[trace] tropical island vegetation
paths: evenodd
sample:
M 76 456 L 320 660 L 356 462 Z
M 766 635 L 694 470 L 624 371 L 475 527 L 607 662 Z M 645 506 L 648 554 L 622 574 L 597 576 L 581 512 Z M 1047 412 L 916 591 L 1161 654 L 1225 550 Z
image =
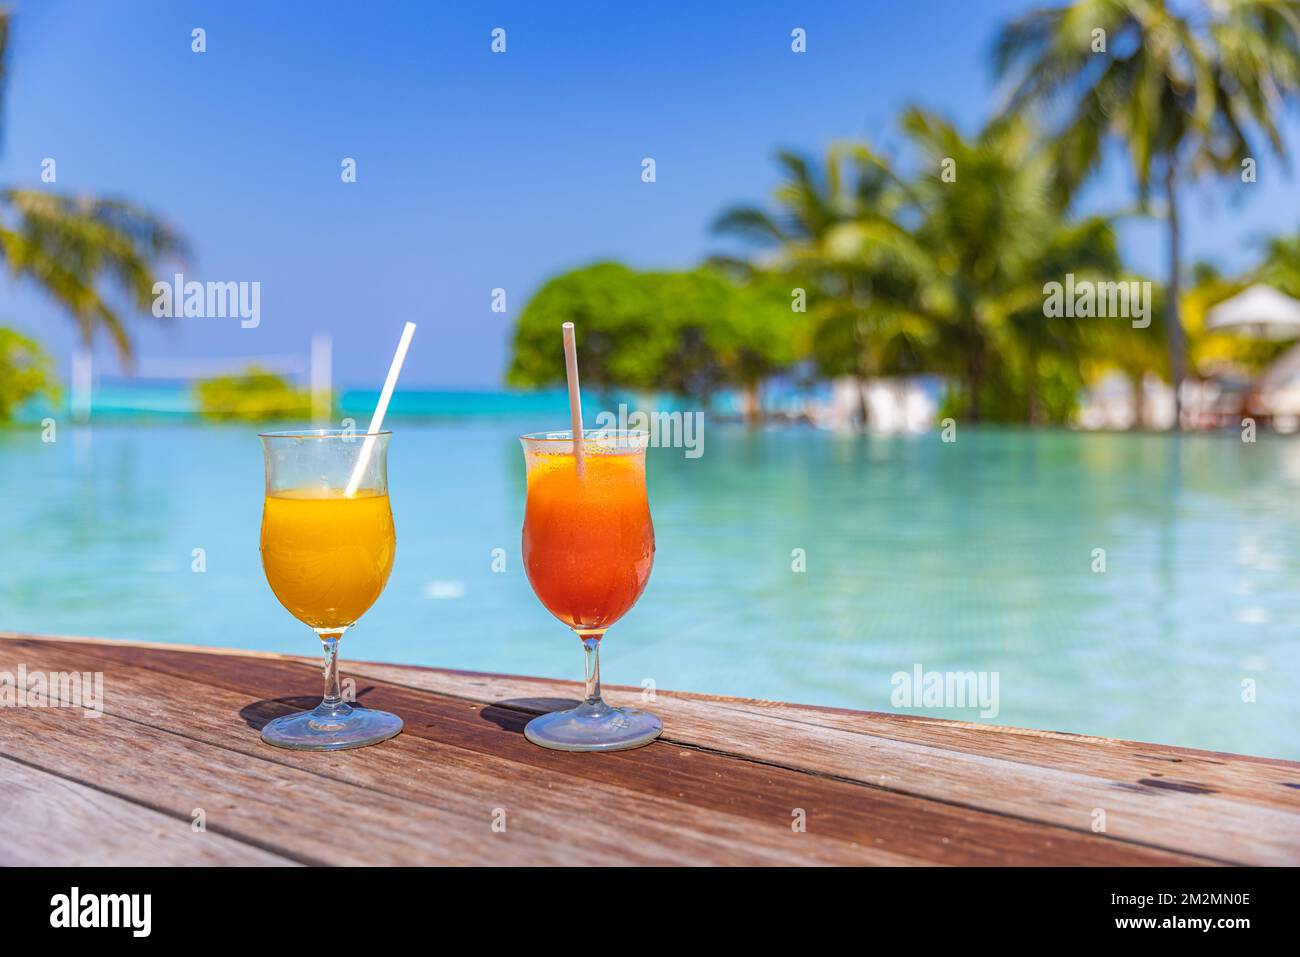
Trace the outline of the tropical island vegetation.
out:
M 1209 308 L 1258 281 L 1300 298 L 1300 233 L 1273 237 L 1250 270 L 1225 276 L 1213 264 L 1184 262 L 1181 205 L 1189 185 L 1212 176 L 1228 191 L 1250 189 L 1258 162 L 1287 156 L 1278 118 L 1300 90 L 1300 0 L 1235 0 L 1220 3 L 1165 0 L 1078 0 L 1028 13 L 1004 25 L 993 44 L 992 63 L 1006 93 L 982 128 L 966 129 L 941 113 L 912 106 L 899 117 L 900 146 L 886 152 L 867 142 L 838 143 L 817 154 L 786 149 L 775 156 L 780 176 L 770 203 L 723 208 L 712 225 L 729 248 L 686 270 L 647 272 L 604 261 L 549 279 L 525 305 L 516 326 L 506 381 L 521 388 L 557 384 L 564 374 L 556 325 L 575 321 L 589 387 L 677 393 L 710 408 L 722 390 L 738 391 L 747 420 L 762 419 L 764 385 L 779 376 L 798 383 L 847 378 L 857 383 L 859 425 L 868 423 L 864 384 L 877 379 L 933 374 L 947 383 L 942 412 L 973 421 L 1070 423 L 1085 389 L 1116 373 L 1130 381 L 1140 424 L 1145 382 L 1167 382 L 1177 403 L 1182 380 L 1232 369 L 1252 377 L 1274 360 L 1284 346 L 1206 331 Z M 0 188 L 0 259 L 10 276 L 45 290 L 74 324 L 82 349 L 106 335 L 128 369 L 133 355 L 128 319 L 146 311 L 162 264 L 183 261 L 188 245 L 174 228 L 131 202 L 38 189 Z M 1140 326 L 1110 317 L 1056 318 L 1044 314 L 1046 290 L 1066 279 L 1100 283 L 1151 282 L 1150 313 Z M 230 397 L 230 414 L 301 406 L 291 384 L 256 371 L 199 386 L 199 406 L 210 416 Z M 0 378 L 7 382 L 0 421 L 30 397 L 51 394 L 55 384 L 49 361 L 34 341 L 9 332 L 0 351 Z M 1139 276 L 1120 257 L 1115 224 L 1123 216 L 1156 216 L 1166 224 L 1168 270 L 1161 276 Z M 1123 207 L 1096 210 L 1080 199 L 1109 149 L 1125 156 L 1138 190 Z M 4 91 L 11 14 L 0 8 L 0 98 Z
M 11 329 L 0 327 L 0 423 L 11 420 L 18 407 L 35 396 L 43 396 L 52 402 L 57 401 L 60 394 L 49 357 L 34 340 Z
M 273 421 L 279 419 L 305 420 L 312 415 L 312 403 L 310 391 L 296 386 L 282 375 L 254 364 L 236 374 L 213 377 L 196 382 L 193 391 L 201 418 L 219 421 Z
M 152 286 L 163 262 L 183 259 L 187 246 L 181 236 L 162 220 L 135 205 L 118 199 L 63 195 L 47 190 L 0 187 L 0 262 L 11 277 L 32 283 L 56 302 L 75 325 L 81 347 L 89 350 L 98 335 L 105 334 L 128 369 L 135 353 L 126 320 L 132 312 L 146 313 L 153 299 Z M 7 381 L 8 403 L 0 406 L 0 423 L 8 420 L 18 405 L 36 395 L 54 395 L 54 378 L 48 357 L 36 342 L 0 327 L 0 381 Z M 3 136 L 3 104 L 8 81 L 8 56 L 13 16 L 9 7 L 0 7 L 0 140 Z
M 717 256 L 687 273 L 639 273 L 615 263 L 600 263 L 553 278 L 526 304 L 517 325 L 507 381 L 524 387 L 552 384 L 563 378 L 556 325 L 574 320 L 588 373 L 599 386 L 680 391 L 706 405 L 722 386 L 744 390 L 746 418 L 759 417 L 761 384 L 772 376 L 870 379 L 931 372 L 949 383 L 944 409 L 969 421 L 1069 422 L 1084 388 L 1111 372 L 1129 378 L 1140 414 L 1144 379 L 1152 375 L 1172 385 L 1175 404 L 1187 372 L 1201 377 L 1227 365 L 1254 375 L 1282 348 L 1205 331 L 1206 310 L 1256 280 L 1300 297 L 1300 236 L 1277 237 L 1245 275 L 1225 277 L 1209 264 L 1196 264 L 1185 286 L 1179 203 L 1186 186 L 1201 177 L 1219 176 L 1227 188 L 1248 188 L 1263 152 L 1286 155 L 1277 117 L 1300 88 L 1300 2 L 1286 0 L 1181 5 L 1165 0 L 1080 0 L 1065 6 L 1034 11 L 1005 25 L 994 45 L 994 66 L 1011 94 L 984 127 L 968 134 L 942 114 L 912 106 L 899 119 L 904 146 L 888 155 L 863 142 L 836 144 L 820 156 L 785 150 L 776 156 L 781 175 L 772 205 L 727 208 L 715 220 L 716 233 L 741 240 L 747 252 Z M 1051 320 L 1044 313 L 1045 292 L 1067 277 L 1094 282 L 1152 282 L 1151 314 L 1141 327 L 1109 316 Z M 1114 225 L 1124 215 L 1158 216 L 1166 222 L 1169 271 L 1164 277 L 1135 276 L 1120 259 Z M 1112 141 L 1124 146 L 1138 189 L 1132 206 L 1098 212 L 1083 211 L 1079 196 Z

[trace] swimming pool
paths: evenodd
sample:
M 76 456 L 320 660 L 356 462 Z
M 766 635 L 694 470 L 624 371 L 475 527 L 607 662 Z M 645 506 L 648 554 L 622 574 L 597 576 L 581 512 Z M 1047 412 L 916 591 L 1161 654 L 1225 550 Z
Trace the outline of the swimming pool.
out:
M 1300 759 L 1300 495 L 1300 442 L 1269 438 L 1248 445 L 1235 437 L 961 430 L 952 444 L 939 436 L 842 436 L 795 428 L 756 432 L 710 424 L 700 457 L 652 448 L 647 468 L 658 547 L 654 572 L 643 599 L 607 637 L 603 660 L 605 681 L 879 710 L 902 710 L 897 693 L 917 672 L 970 674 L 997 682 L 996 717 L 980 717 L 981 707 L 919 706 L 917 713 Z M 277 604 L 262 576 L 257 549 L 262 489 L 262 457 L 253 427 L 180 424 L 64 427 L 50 444 L 35 430 L 0 431 L 0 470 L 8 501 L 1 514 L 0 629 L 117 637 L 316 654 L 315 639 Z M 343 656 L 576 679 L 581 668 L 579 644 L 533 597 L 518 559 L 525 468 L 516 435 L 554 422 L 498 419 L 440 424 L 395 422 L 389 469 L 399 551 L 387 591 L 343 642 Z

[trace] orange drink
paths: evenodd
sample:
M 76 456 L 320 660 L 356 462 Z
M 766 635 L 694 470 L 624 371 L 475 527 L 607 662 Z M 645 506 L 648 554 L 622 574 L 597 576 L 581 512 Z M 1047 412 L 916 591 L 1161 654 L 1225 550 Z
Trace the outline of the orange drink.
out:
M 640 747 L 653 741 L 663 729 L 657 716 L 634 708 L 613 708 L 601 699 L 599 649 L 606 630 L 630 610 L 646 588 L 654 559 L 655 539 L 646 490 L 645 459 L 648 436 L 645 432 L 582 431 L 580 455 L 571 432 L 538 433 L 521 437 L 527 466 L 525 514 L 521 549 L 527 578 L 544 607 L 579 636 L 585 649 L 585 699 L 574 708 L 533 718 L 524 729 L 529 740 L 543 747 L 571 751 L 609 751 Z
M 316 629 L 340 629 L 352 625 L 379 597 L 391 572 L 395 550 L 395 534 L 388 494 L 362 488 L 350 499 L 337 489 L 303 488 L 275 491 L 265 498 L 261 537 L 261 553 L 267 581 L 283 606 L 298 619 Z
M 646 493 L 643 455 L 615 454 L 589 454 L 584 457 L 584 474 L 580 480 L 573 451 L 541 451 L 534 453 L 527 476 L 526 514 L 522 543 L 524 567 L 532 587 L 546 609 L 580 634 L 601 634 L 627 612 L 642 594 L 649 579 L 654 553 L 654 535 Z

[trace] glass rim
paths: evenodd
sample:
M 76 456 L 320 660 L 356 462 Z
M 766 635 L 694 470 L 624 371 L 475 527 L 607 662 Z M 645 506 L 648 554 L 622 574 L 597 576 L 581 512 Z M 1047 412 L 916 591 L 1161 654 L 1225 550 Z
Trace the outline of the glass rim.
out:
M 392 430 L 382 429 L 375 432 L 365 432 L 352 429 L 301 429 L 297 430 L 262 432 L 258 433 L 258 437 L 264 439 L 289 439 L 374 438 L 393 435 Z
M 649 438 L 649 431 L 642 430 L 582 429 L 582 434 L 584 441 L 589 439 L 596 440 L 607 439 L 611 440 Z M 519 435 L 520 441 L 539 442 L 573 443 L 573 429 L 565 430 L 550 430 Z

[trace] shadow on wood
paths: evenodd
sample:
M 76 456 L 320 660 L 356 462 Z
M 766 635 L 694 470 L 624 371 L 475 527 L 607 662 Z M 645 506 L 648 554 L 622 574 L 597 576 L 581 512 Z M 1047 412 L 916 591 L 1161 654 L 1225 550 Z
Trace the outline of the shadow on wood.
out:
M 315 709 L 321 702 L 321 695 L 313 696 L 288 696 L 255 701 L 240 709 L 239 715 L 249 727 L 260 732 L 263 727 L 275 718 L 285 715 Z M 363 698 L 374 690 L 373 686 L 357 691 L 354 703 L 363 704 Z
M 540 714 L 571 709 L 581 703 L 575 699 L 551 698 L 512 698 L 498 701 L 484 707 L 480 713 L 480 717 L 510 732 L 521 734 L 528 721 Z

